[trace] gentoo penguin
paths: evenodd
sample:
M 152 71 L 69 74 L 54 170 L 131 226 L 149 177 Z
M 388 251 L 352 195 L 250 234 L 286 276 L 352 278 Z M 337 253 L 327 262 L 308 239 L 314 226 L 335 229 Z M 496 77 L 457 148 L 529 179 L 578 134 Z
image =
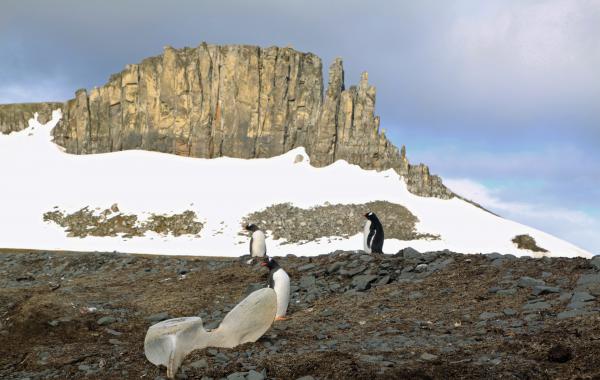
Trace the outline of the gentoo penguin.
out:
M 384 240 L 384 233 L 382 225 L 374 212 L 369 212 L 364 215 L 367 220 L 364 227 L 364 251 L 368 253 L 382 253 L 383 246 Z
M 249 248 L 251 258 L 257 257 L 262 258 L 266 256 L 266 249 L 265 236 L 263 232 L 254 224 L 249 224 L 245 226 L 245 230 L 252 232 Z
M 274 289 L 277 297 L 277 311 L 275 320 L 285 320 L 285 317 L 290 297 L 290 279 L 288 275 L 274 259 L 265 256 L 261 265 L 267 267 L 270 271 L 268 281 L 268 287 Z

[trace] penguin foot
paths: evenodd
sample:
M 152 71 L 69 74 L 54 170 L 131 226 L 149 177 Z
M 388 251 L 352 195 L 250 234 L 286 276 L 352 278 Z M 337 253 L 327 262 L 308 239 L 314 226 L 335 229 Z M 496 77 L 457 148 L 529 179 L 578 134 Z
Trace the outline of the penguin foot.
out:
M 275 321 L 285 321 L 289 319 L 288 317 L 280 316 L 276 316 L 275 319 Z

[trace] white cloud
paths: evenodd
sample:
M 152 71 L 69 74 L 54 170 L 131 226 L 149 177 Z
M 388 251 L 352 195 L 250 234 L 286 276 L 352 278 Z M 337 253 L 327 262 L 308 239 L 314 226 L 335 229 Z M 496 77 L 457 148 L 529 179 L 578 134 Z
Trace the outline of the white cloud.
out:
M 445 184 L 456 193 L 479 204 L 488 209 L 502 216 L 545 231 L 581 246 L 593 252 L 600 251 L 600 237 L 597 233 L 600 229 L 600 220 L 584 212 L 545 204 L 527 203 L 503 199 L 500 190 L 489 188 L 475 181 L 465 178 L 452 178 L 443 180 Z

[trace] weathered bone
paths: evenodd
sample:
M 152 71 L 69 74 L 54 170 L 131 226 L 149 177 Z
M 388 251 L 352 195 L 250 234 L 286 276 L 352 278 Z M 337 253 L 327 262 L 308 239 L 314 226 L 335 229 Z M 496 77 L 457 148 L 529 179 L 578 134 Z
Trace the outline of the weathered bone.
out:
M 185 357 L 192 351 L 208 347 L 231 348 L 244 343 L 255 342 L 269 329 L 275 317 L 277 306 L 276 294 L 273 289 L 263 288 L 252 293 L 243 300 L 227 314 L 217 329 L 210 331 L 204 330 L 201 317 L 188 317 L 172 319 L 157 323 L 148 329 L 145 339 L 144 348 L 147 359 L 155 365 L 163 365 L 167 367 L 167 376 L 173 379 Z

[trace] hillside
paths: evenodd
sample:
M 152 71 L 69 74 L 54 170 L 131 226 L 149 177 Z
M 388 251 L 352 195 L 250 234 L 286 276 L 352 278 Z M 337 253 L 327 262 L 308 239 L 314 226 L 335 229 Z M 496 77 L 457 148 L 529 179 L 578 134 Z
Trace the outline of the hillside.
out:
M 245 222 L 255 222 L 268 231 L 268 253 L 276 256 L 322 254 L 341 249 L 352 250 L 362 248 L 363 214 L 373 208 L 384 221 L 386 232 L 385 252 L 394 253 L 408 245 L 424 251 L 449 249 L 460 253 L 484 253 L 497 252 L 516 255 L 591 256 L 586 251 L 538 230 L 501 218 L 456 197 L 449 199 L 418 196 L 412 193 L 396 171 L 366 170 L 341 160 L 325 167 L 315 167 L 303 148 L 298 148 L 276 157 L 252 160 L 229 158 L 202 159 L 138 150 L 89 155 L 73 155 L 64 152 L 52 142 L 52 128 L 60 121 L 61 114 L 58 110 L 46 126 L 34 121 L 28 129 L 0 136 L 0 162 L 11 163 L 3 168 L 3 179 L 10 185 L 0 187 L 0 221 L 3 226 L 2 246 L 6 248 L 42 249 L 88 251 L 93 250 L 147 253 L 222 256 L 239 256 L 247 253 L 247 238 L 241 229 Z M 536 252 L 526 246 L 520 248 L 513 240 L 520 235 L 529 235 L 545 252 Z
M 600 354 L 600 261 L 577 258 L 518 258 L 508 255 L 459 255 L 448 251 L 421 253 L 408 249 L 396 255 L 365 255 L 358 252 L 338 252 L 311 258 L 287 257 L 279 260 L 292 278 L 292 298 L 288 321 L 276 322 L 260 340 L 231 349 L 206 349 L 192 353 L 184 362 L 178 379 L 288 379 L 339 379 L 524 378 L 547 379 L 593 378 L 600 376 L 597 359 Z M 244 265 L 235 259 L 192 257 L 142 256 L 137 255 L 2 251 L 0 261 L 0 377 L 7 380 L 84 378 L 89 379 L 146 378 L 165 379 L 165 370 L 153 366 L 143 355 L 143 335 L 151 324 L 170 317 L 199 316 L 212 329 L 245 294 L 265 284 L 267 274 L 263 267 Z

